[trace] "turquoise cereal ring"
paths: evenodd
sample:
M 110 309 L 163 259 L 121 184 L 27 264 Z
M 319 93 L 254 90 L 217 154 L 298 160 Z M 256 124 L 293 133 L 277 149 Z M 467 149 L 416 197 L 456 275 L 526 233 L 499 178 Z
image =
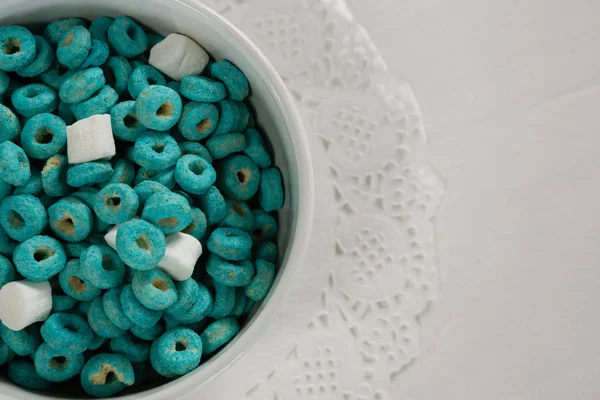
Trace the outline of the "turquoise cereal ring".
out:
M 148 42 L 146 34 L 140 26 L 135 21 L 128 17 L 121 16 L 121 17 L 116 18 L 109 28 L 107 36 L 109 44 L 113 47 L 118 54 L 128 58 L 133 58 L 143 53 L 147 49 Z
M 181 151 L 175 139 L 167 134 L 146 132 L 138 137 L 131 152 L 130 157 L 134 162 L 142 167 L 157 170 L 163 170 L 171 167 L 175 165 L 181 156 Z
M 53 50 L 46 40 L 42 36 L 34 35 L 36 54 L 34 60 L 26 66 L 16 71 L 17 75 L 24 77 L 32 77 L 40 75 L 49 69 L 55 60 L 55 54 Z
M 127 88 L 128 80 L 133 70 L 128 60 L 121 56 L 114 56 L 109 58 L 107 62 L 103 66 L 104 74 L 108 85 L 114 88 L 114 89 L 119 96 L 124 93 Z
M 92 38 L 92 46 L 90 51 L 87 57 L 83 63 L 82 62 L 81 68 L 96 67 L 100 66 L 104 64 L 108 58 L 110 54 L 110 50 L 108 45 L 106 42 L 95 39 Z
M 123 335 L 126 331 L 113 324 L 105 311 L 103 305 L 103 300 L 101 296 L 93 300 L 88 311 L 87 317 L 89 325 L 95 334 L 104 338 L 114 338 Z
M 52 383 L 40 377 L 36 372 L 35 367 L 31 362 L 23 360 L 14 360 L 8 364 L 8 368 L 7 375 L 10 380 L 20 386 L 32 390 L 48 390 L 51 386 Z
M 31 167 L 28 159 L 22 148 L 9 141 L 6 141 L 0 144 L 0 176 L 4 182 L 8 183 L 14 186 L 22 186 L 26 184 L 31 177 Z
M 247 106 L 241 101 L 236 101 L 235 103 L 238 109 L 239 115 L 239 121 L 237 125 L 233 130 L 236 132 L 242 132 L 247 129 L 249 120 L 250 118 L 250 112 Z
M 223 192 L 227 196 L 234 200 L 245 201 L 251 198 L 257 193 L 260 183 L 260 172 L 256 164 L 247 156 L 240 154 L 234 154 L 223 159 L 219 164 L 217 168 L 217 185 Z
M 254 218 L 254 227 L 251 236 L 255 242 L 259 242 L 272 239 L 276 236 L 278 231 L 278 227 L 277 222 L 273 216 L 266 212 L 262 210 L 254 210 L 252 211 Z
M 132 362 L 135 363 L 141 363 L 147 361 L 149 358 L 151 344 L 149 342 L 136 340 L 136 338 L 128 333 L 125 334 L 117 338 L 110 339 L 110 347 L 113 352 L 122 355 Z
M 7 107 L 0 103 L 0 141 L 2 142 L 12 140 L 18 136 L 21 130 L 20 122 L 17 116 Z
M 0 204 L 0 224 L 8 236 L 17 241 L 23 242 L 41 233 L 46 227 L 48 223 L 48 216 L 44 207 L 37 197 L 30 195 L 16 195 L 5 198 Z
M 245 293 L 247 297 L 255 301 L 260 301 L 265 298 L 273 283 L 275 272 L 275 265 L 272 263 L 262 259 L 257 259 L 255 262 L 256 274 L 250 283 L 245 288 Z
M 124 262 L 130 267 L 137 270 L 146 270 L 154 268 L 158 263 L 164 257 L 166 249 L 166 240 L 164 234 L 156 227 L 150 223 L 143 220 L 136 219 L 126 222 L 119 226 L 116 239 L 116 248 L 119 255 Z
M 76 119 L 79 120 L 84 119 L 97 114 L 108 114 L 112 108 L 118 101 L 118 94 L 110 85 L 104 85 L 94 96 L 84 101 L 77 103 L 71 105 L 71 110 Z
M 219 160 L 231 154 L 242 152 L 246 147 L 246 139 L 244 135 L 240 133 L 231 133 L 227 134 L 217 135 L 208 139 L 205 144 L 213 159 Z
M 177 162 L 174 175 L 175 180 L 182 189 L 189 193 L 197 195 L 201 195 L 205 193 L 211 185 L 215 183 L 217 177 L 216 172 L 210 163 L 205 159 L 199 156 L 189 154 L 181 157 Z
M 251 236 L 247 232 L 240 229 L 227 227 L 222 227 L 214 230 L 208 239 L 207 243 L 207 247 L 210 252 L 217 255 L 222 258 L 229 261 L 238 261 L 246 259 L 250 256 L 253 243 Z
M 192 278 L 187 279 L 187 280 L 175 282 L 175 285 L 178 297 L 176 302 L 163 311 L 168 315 L 181 315 L 188 311 L 194 305 L 199 293 L 199 284 Z
M 49 226 L 56 236 L 65 241 L 73 243 L 79 242 L 85 239 L 92 231 L 93 216 L 89 207 L 79 199 L 67 197 L 60 200 L 48 208 L 48 214 Z
M 119 224 L 128 221 L 136 215 L 139 205 L 139 200 L 136 192 L 129 185 L 122 183 L 112 183 L 104 187 L 97 195 L 94 204 L 94 210 L 98 218 L 109 224 Z
M 127 316 L 134 324 L 144 328 L 150 328 L 156 324 L 160 319 L 162 315 L 162 311 L 156 310 L 151 310 L 143 306 L 137 299 L 133 291 L 131 284 L 127 284 L 123 289 L 121 293 L 121 302 L 124 311 Z
M 172 89 L 166 86 L 150 85 L 143 90 L 136 99 L 136 114 L 139 121 L 149 129 L 160 131 L 167 131 L 177 124 L 181 116 L 182 110 L 182 103 L 180 95 Z
M 88 348 L 94 338 L 92 330 L 84 318 L 76 314 L 68 313 L 56 313 L 49 316 L 40 328 L 41 335 L 45 342 L 54 349 L 65 354 L 77 354 L 82 353 Z
M 246 231 L 251 231 L 254 226 L 254 217 L 250 208 L 245 202 L 239 202 L 234 200 L 226 199 L 227 214 L 224 220 L 220 224 L 221 226 L 226 227 L 237 228 Z
M 21 133 L 21 144 L 24 151 L 30 158 L 37 159 L 47 159 L 62 151 L 66 145 L 67 140 L 66 129 L 66 124 L 60 117 L 47 113 L 43 113 L 34 116 L 26 122 Z
M 219 121 L 216 129 L 213 134 L 217 135 L 232 132 L 233 132 L 239 123 L 240 114 L 236 102 L 226 99 L 216 104 L 219 111 Z
M 207 287 L 202 284 L 197 283 L 198 291 L 191 306 L 181 305 L 180 309 L 170 310 L 168 315 L 169 315 L 182 324 L 193 324 L 201 321 L 208 316 L 213 310 L 214 302 L 213 297 Z
M 116 183 L 124 184 L 128 185 L 132 185 L 135 178 L 135 168 L 132 162 L 124 158 L 120 158 L 114 163 L 113 168 L 113 174 L 108 182 L 109 184 Z
M 146 127 L 139 122 L 135 113 L 135 101 L 130 100 L 128 101 L 124 101 L 115 105 L 110 111 L 111 119 L 111 124 L 114 136 L 124 141 L 131 142 L 135 142 L 138 137 L 146 131 Z
M 42 378 L 51 382 L 63 382 L 68 380 L 77 375 L 83 367 L 85 362 L 83 354 L 70 354 L 54 349 L 46 343 L 42 343 L 35 353 L 34 362 L 36 373 Z
M 273 168 L 263 169 L 261 173 L 261 179 L 258 194 L 259 198 L 259 202 L 263 210 L 268 212 L 280 210 L 283 206 L 284 200 L 284 194 L 281 173 L 278 168 L 274 167 Z
M 11 72 L 17 71 L 29 65 L 35 59 L 36 53 L 36 49 L 35 38 L 29 30 L 20 26 L 4 26 L 0 28 L 0 41 L 2 49 L 0 52 L 0 70 Z
M 20 87 L 11 94 L 11 100 L 14 107 L 17 112 L 25 117 L 31 117 L 41 113 L 50 113 L 56 109 L 58 105 L 58 97 L 55 91 L 48 85 L 37 83 L 34 83 Z
M 196 207 L 192 207 L 191 212 L 192 216 L 192 220 L 190 224 L 180 232 L 188 234 L 194 237 L 199 240 L 205 235 L 207 227 L 207 220 L 206 216 L 203 211 Z
M 56 57 L 61 64 L 72 70 L 80 67 L 89 55 L 92 47 L 92 42 L 90 32 L 84 27 L 80 25 L 76 25 L 63 34 L 58 43 L 58 46 L 56 52 Z
M 93 245 L 84 251 L 80 258 L 83 277 L 86 281 L 101 289 L 108 289 L 119 286 L 123 282 L 125 274 L 125 267 L 123 262 L 115 251 L 107 245 Z
M 178 299 L 178 294 L 174 284 L 170 277 L 160 270 L 154 267 L 154 269 L 143 271 L 138 271 L 134 274 L 132 282 L 132 289 L 137 300 L 145 307 L 151 310 L 164 310 L 174 304 Z
M 129 331 L 135 336 L 140 339 L 148 341 L 153 341 L 159 337 L 165 330 L 165 324 L 163 320 L 159 320 L 159 322 L 149 328 L 145 328 L 135 324 L 133 324 Z
M 112 177 L 113 172 L 112 165 L 107 161 L 92 161 L 70 166 L 67 172 L 67 182 L 69 186 L 75 187 L 79 187 L 97 184 L 107 181 Z
M 109 320 L 116 326 L 121 329 L 125 330 L 129 329 L 134 325 L 124 312 L 120 297 L 122 291 L 122 287 L 117 287 L 109 290 L 103 295 L 103 308 Z
M 199 365 L 202 354 L 202 341 L 199 335 L 190 329 L 182 327 L 178 327 L 165 332 L 157 341 L 157 352 L 158 360 L 155 361 L 163 364 L 164 368 L 178 375 L 182 375 L 186 374 L 194 369 Z
M 250 283 L 254 276 L 254 267 L 249 260 L 231 261 L 226 260 L 214 254 L 210 254 L 206 264 L 206 272 L 217 282 L 227 286 L 236 287 L 244 286 Z
M 55 239 L 48 236 L 35 236 L 18 245 L 15 249 L 13 257 L 13 261 L 18 272 L 27 279 L 34 281 L 45 281 L 56 275 L 65 267 L 66 261 L 66 253 L 61 243 Z
M 227 210 L 225 200 L 220 191 L 213 185 L 202 195 L 198 198 L 198 206 L 204 213 L 206 217 L 208 225 L 214 225 L 219 223 L 227 216 Z
M 9 282 L 14 281 L 15 277 L 15 271 L 14 267 L 9 259 L 5 257 L 0 255 L 0 288 Z
M 229 315 L 230 316 L 235 318 L 239 318 L 243 314 L 248 298 L 245 293 L 244 287 L 236 288 L 236 294 L 235 299 L 234 306 L 232 310 Z
M 143 207 L 147 199 L 152 195 L 156 193 L 163 192 L 169 192 L 169 190 L 163 185 L 157 182 L 149 180 L 147 180 L 135 185 L 134 189 L 138 196 L 139 200 L 140 206 Z
M 27 356 L 33 354 L 39 345 L 40 339 L 39 329 L 35 326 L 31 325 L 30 326 L 18 331 L 11 330 L 0 322 L 0 336 L 4 343 L 15 353 L 20 356 Z
M 67 295 L 52 294 L 52 313 L 68 311 L 74 309 L 78 305 L 78 301 L 74 299 Z
M 181 79 L 180 91 L 183 96 L 193 101 L 207 103 L 215 103 L 224 100 L 226 96 L 226 88 L 222 83 L 206 77 L 188 75 Z
M 147 199 L 141 215 L 143 219 L 155 225 L 166 235 L 179 232 L 188 226 L 191 222 L 192 218 L 190 205 L 184 197 L 175 193 L 169 192 L 161 192 L 153 195 Z
M 161 170 L 148 169 L 144 167 L 141 167 L 136 175 L 134 182 L 136 185 L 142 182 L 147 180 L 151 180 L 161 184 L 168 189 L 173 189 L 176 183 L 174 177 L 175 167 L 172 167 L 161 171 Z
M 189 102 L 183 109 L 178 126 L 179 131 L 185 139 L 197 141 L 205 139 L 215 131 L 219 123 L 219 113 L 218 109 L 215 105 L 207 103 Z
M 114 18 L 105 16 L 94 19 L 91 23 L 88 29 L 90 32 L 92 38 L 106 42 L 107 42 L 107 33 L 109 28 L 112 24 L 114 22 Z
M 128 90 L 132 98 L 136 99 L 141 92 L 150 85 L 166 85 L 166 80 L 162 74 L 155 68 L 149 65 L 144 65 L 136 68 L 129 78 L 127 85 Z
M 81 386 L 88 395 L 95 397 L 110 397 L 124 390 L 126 387 L 134 384 L 135 380 L 134 370 L 130 361 L 120 354 L 112 354 L 103 353 L 94 356 L 87 361 L 81 372 L 80 379 Z
M 78 243 L 65 243 L 64 245 L 66 253 L 69 258 L 79 258 L 81 255 L 89 246 L 90 245 L 85 242 L 82 242 Z
M 67 172 L 69 167 L 67 157 L 61 154 L 56 154 L 56 155 L 48 159 L 41 173 L 43 191 L 49 196 L 56 197 L 66 196 L 71 190 L 67 183 Z
M 59 19 L 52 22 L 47 25 L 43 32 L 44 38 L 48 41 L 51 46 L 56 47 L 59 41 L 64 34 L 68 31 L 75 26 L 85 26 L 87 25 L 86 21 L 80 18 L 65 18 L 63 19 Z
M 185 155 L 190 154 L 199 156 L 205 159 L 210 163 L 213 161 L 208 149 L 199 143 L 191 141 L 186 141 L 181 143 L 180 141 L 179 146 L 182 152 L 182 156 Z
M 267 261 L 271 263 L 276 263 L 278 256 L 278 250 L 276 244 L 272 242 L 266 241 L 258 243 L 255 247 L 255 253 L 254 255 L 255 259 L 262 259 Z
M 239 331 L 239 326 L 237 322 L 234 318 L 229 317 L 218 320 L 209 325 L 200 336 L 203 344 L 203 350 L 204 354 L 208 355 L 213 353 L 222 346 L 229 342 Z
M 255 129 L 250 128 L 245 131 L 246 141 L 246 146 L 244 153 L 253 161 L 257 164 L 259 168 L 267 168 L 271 166 L 272 160 L 266 144 L 261 134 Z
M 90 98 L 94 93 L 102 88 L 106 82 L 102 68 L 94 67 L 78 71 L 68 77 L 61 85 L 59 91 L 59 98 L 65 103 L 70 104 L 82 102 Z
M 151 364 L 153 368 L 158 374 L 163 376 L 169 379 L 173 379 L 178 377 L 178 375 L 171 371 L 166 368 L 161 360 L 160 355 L 158 349 L 158 340 L 156 340 L 151 344 L 150 354 L 150 358 Z
M 86 281 L 82 274 L 81 264 L 79 259 L 74 259 L 67 262 L 65 267 L 59 274 L 58 278 L 59 284 L 64 293 L 76 300 L 83 302 L 89 302 L 99 297 L 101 293 L 101 289 Z
M 232 100 L 241 101 L 245 99 L 249 94 L 249 84 L 245 75 L 234 65 L 226 59 L 223 59 L 210 65 L 210 72 L 212 77 L 222 82 L 226 86 L 229 96 Z
M 70 107 L 70 105 L 60 101 L 58 107 L 56 111 L 56 114 L 68 125 L 72 125 L 75 121 L 75 119 Z

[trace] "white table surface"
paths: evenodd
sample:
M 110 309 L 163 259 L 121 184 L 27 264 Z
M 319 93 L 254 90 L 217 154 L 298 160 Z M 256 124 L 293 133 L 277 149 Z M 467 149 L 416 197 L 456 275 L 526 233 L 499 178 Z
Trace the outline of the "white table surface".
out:
M 411 83 L 420 103 L 431 145 L 428 159 L 447 184 L 447 192 L 438 217 L 438 246 L 441 292 L 422 320 L 422 349 L 417 361 L 396 378 L 394 399 L 583 400 L 600 398 L 600 319 L 597 307 L 600 303 L 600 217 L 599 208 L 600 122 L 600 1 L 588 0 L 451 0 L 347 0 L 356 20 L 367 28 L 393 72 Z

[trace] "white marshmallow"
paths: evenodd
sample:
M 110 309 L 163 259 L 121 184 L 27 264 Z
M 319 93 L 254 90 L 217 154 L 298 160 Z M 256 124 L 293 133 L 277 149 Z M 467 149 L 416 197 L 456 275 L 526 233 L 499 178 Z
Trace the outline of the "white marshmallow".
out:
M 166 253 L 162 260 L 158 263 L 158 268 L 170 276 L 173 280 L 182 281 L 191 277 L 194 270 L 195 265 L 202 253 L 202 245 L 196 238 L 188 234 L 182 233 L 176 233 L 166 237 L 167 244 L 166 247 Z
M 77 121 L 73 125 L 67 126 L 67 154 L 69 164 L 75 164 L 102 159 L 109 159 L 116 154 L 116 150 L 115 143 L 112 131 L 111 117 L 108 113 L 103 115 L 96 115 Z
M 168 35 L 165 39 L 152 47 L 149 59 L 149 64 L 176 81 L 180 81 L 184 76 L 191 75 L 197 75 L 203 71 L 209 60 L 209 56 L 204 49 L 191 39 L 183 35 L 173 33 Z
M 157 267 L 166 273 L 173 279 L 178 281 L 182 281 L 190 278 L 193 272 L 197 261 L 202 253 L 202 245 L 196 238 L 188 234 L 182 233 L 176 233 L 166 237 L 166 253 L 162 260 L 159 262 Z M 116 250 L 116 236 L 120 225 L 115 225 L 104 237 L 107 244 L 111 247 Z
M 50 283 L 48 281 L 40 282 L 35 282 L 27 280 L 9 282 L 0 289 L 0 321 L 11 330 L 18 331 L 34 323 L 46 320 L 50 313 L 52 308 L 52 292 Z

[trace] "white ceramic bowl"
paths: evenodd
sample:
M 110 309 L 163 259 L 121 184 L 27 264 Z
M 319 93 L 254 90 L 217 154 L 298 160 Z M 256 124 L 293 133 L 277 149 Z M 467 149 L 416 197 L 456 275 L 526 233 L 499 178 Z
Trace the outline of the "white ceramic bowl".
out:
M 273 145 L 276 164 L 281 170 L 284 177 L 286 193 L 286 203 L 280 214 L 280 233 L 278 238 L 281 255 L 281 265 L 273 287 L 269 295 L 235 339 L 217 355 L 188 375 L 167 384 L 141 392 L 133 393 L 121 398 L 136 399 L 175 399 L 193 390 L 223 371 L 245 352 L 267 327 L 269 320 L 281 302 L 302 262 L 310 234 L 313 211 L 313 190 L 312 167 L 308 142 L 304 133 L 301 121 L 292 99 L 280 77 L 266 58 L 246 36 L 230 23 L 197 0 L 0 0 L 0 25 L 17 24 L 33 26 L 60 18 L 77 16 L 92 19 L 105 15 L 113 16 L 128 15 L 163 35 L 176 32 L 191 36 L 217 59 L 228 58 L 248 76 L 252 89 L 251 102 L 256 111 L 261 129 Z M 0 399 L 47 399 L 50 397 L 23 390 L 9 382 L 0 381 Z

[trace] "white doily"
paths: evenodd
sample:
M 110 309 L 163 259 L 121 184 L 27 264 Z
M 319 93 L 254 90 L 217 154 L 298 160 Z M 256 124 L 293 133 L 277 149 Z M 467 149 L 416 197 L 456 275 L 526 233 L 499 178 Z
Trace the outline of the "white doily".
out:
M 203 395 L 223 399 L 280 400 L 392 400 L 391 384 L 419 353 L 419 317 L 437 292 L 438 282 L 435 255 L 433 218 L 443 192 L 443 185 L 423 161 L 427 143 L 418 105 L 408 85 L 398 81 L 391 75 L 365 30 L 354 22 L 343 0 L 208 0 L 208 4 L 241 28 L 267 55 L 281 74 L 295 98 L 304 121 L 315 164 L 316 210 L 312 241 L 305 264 L 284 303 L 273 319 L 267 333 L 229 370 L 188 396 L 193 399 Z

